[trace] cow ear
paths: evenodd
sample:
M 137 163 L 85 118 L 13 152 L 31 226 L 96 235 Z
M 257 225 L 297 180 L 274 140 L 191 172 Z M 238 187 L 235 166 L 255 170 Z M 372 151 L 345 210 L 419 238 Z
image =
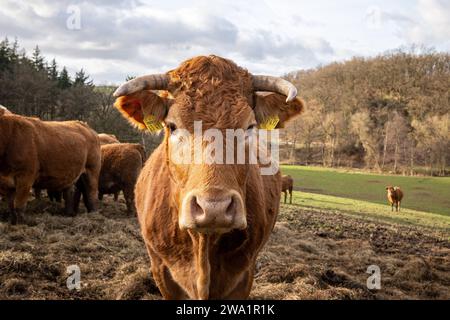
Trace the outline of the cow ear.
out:
M 117 98 L 114 105 L 131 124 L 144 131 L 157 132 L 163 128 L 162 123 L 167 114 L 170 102 L 167 94 L 154 92 L 149 90 L 144 90 L 135 93 Z
M 301 113 L 304 109 L 304 102 L 299 98 L 295 98 L 293 101 L 286 103 L 286 97 L 278 93 L 266 92 L 255 92 L 255 104 L 254 108 L 255 116 L 260 128 L 265 129 L 284 128 L 285 123 Z

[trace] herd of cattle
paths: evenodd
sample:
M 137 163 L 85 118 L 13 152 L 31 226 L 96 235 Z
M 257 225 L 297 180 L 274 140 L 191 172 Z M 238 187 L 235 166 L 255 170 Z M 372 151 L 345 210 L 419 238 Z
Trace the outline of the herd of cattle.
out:
M 247 130 L 276 119 L 275 128 L 283 128 L 285 123 L 302 112 L 304 103 L 297 97 L 297 89 L 289 82 L 281 78 L 251 74 L 231 61 L 217 56 L 199 56 L 183 62 L 179 67 L 164 74 L 142 76 L 129 81 L 115 91 L 115 106 L 131 124 L 144 131 L 151 131 L 160 126 L 164 131 L 164 140 L 146 162 L 143 148 L 138 144 L 120 143 L 114 136 L 98 134 L 85 123 L 79 121 L 49 122 L 10 113 L 5 108 L 0 108 L 0 194 L 9 201 L 11 223 L 21 222 L 31 188 L 38 194 L 45 188 L 51 197 L 57 199 L 64 198 L 66 214 L 76 214 L 82 196 L 88 211 L 96 211 L 98 197 L 123 191 L 129 212 L 136 208 L 143 238 L 150 257 L 153 277 L 164 299 L 243 299 L 249 296 L 253 281 L 257 255 L 268 240 L 278 215 L 281 192 L 289 193 L 292 204 L 293 179 L 289 177 L 282 178 L 280 172 L 273 175 L 261 175 L 260 164 L 207 164 L 203 163 L 181 164 L 173 160 L 170 151 L 181 143 L 175 129 L 182 128 L 192 133 L 195 121 L 201 121 L 204 130 L 213 128 L 224 131 L 230 128 Z
M 59 201 L 64 198 L 65 214 L 72 215 L 78 211 L 80 201 L 82 197 L 88 211 L 97 210 L 97 198 L 105 194 L 116 194 L 123 191 L 129 213 L 134 212 L 134 185 L 145 161 L 145 155 L 143 147 L 139 144 L 120 143 L 114 136 L 103 134 L 99 135 L 85 123 L 78 121 L 50 122 L 11 113 L 6 108 L 0 107 L 0 195 L 8 201 L 10 220 L 12 224 L 23 222 L 25 208 L 33 187 L 36 197 L 40 196 L 42 190 L 46 189 L 50 198 Z

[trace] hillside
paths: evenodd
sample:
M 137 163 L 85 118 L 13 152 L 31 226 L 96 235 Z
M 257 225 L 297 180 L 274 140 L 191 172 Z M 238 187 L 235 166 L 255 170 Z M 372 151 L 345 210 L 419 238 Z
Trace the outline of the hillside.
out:
M 294 72 L 287 76 L 299 89 L 299 95 L 305 100 L 307 107 L 305 113 L 289 125 L 285 138 L 289 146 L 286 151 L 283 158 L 293 163 L 312 164 L 327 166 L 367 167 L 380 171 L 412 174 L 420 167 L 425 167 L 427 174 L 442 175 L 448 174 L 448 166 L 450 162 L 450 76 L 450 54 L 431 51 L 413 49 L 409 50 L 399 50 L 390 52 L 371 58 L 355 58 L 343 62 L 326 65 L 310 70 Z

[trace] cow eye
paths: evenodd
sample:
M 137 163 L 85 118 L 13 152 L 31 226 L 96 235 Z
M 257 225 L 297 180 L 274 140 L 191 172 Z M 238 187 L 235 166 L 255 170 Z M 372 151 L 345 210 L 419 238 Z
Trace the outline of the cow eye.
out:
M 256 124 L 252 124 L 248 126 L 247 131 L 251 131 L 257 128 L 257 125 Z
M 177 128 L 175 124 L 170 122 L 168 123 L 166 123 L 167 128 L 169 129 L 170 133 L 173 133 Z

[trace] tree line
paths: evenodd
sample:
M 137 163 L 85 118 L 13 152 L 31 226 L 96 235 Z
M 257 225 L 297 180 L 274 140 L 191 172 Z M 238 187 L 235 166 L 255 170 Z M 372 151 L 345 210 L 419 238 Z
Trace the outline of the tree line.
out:
M 282 158 L 292 163 L 315 164 L 330 167 L 342 166 L 368 168 L 376 171 L 409 174 L 425 173 L 433 175 L 445 175 L 449 173 L 450 151 L 450 55 L 423 49 L 412 48 L 407 50 L 397 50 L 372 58 L 354 58 L 346 62 L 336 63 L 310 70 L 290 73 L 286 77 L 296 85 L 307 106 L 305 113 L 289 125 L 285 133 Z
M 76 119 L 87 122 L 93 129 L 100 133 L 114 133 L 122 142 L 144 142 L 146 149 L 153 149 L 158 143 L 161 137 L 145 136 L 132 128 L 113 105 L 115 99 L 112 95 L 115 88 L 106 86 L 95 86 L 90 78 L 82 68 L 72 77 L 65 66 L 60 67 L 55 59 L 47 61 L 37 45 L 29 57 L 24 49 L 20 48 L 17 40 L 12 42 L 6 37 L 0 44 L 0 103 L 13 112 L 21 115 L 38 117 L 43 120 L 57 121 L 72 120 Z

